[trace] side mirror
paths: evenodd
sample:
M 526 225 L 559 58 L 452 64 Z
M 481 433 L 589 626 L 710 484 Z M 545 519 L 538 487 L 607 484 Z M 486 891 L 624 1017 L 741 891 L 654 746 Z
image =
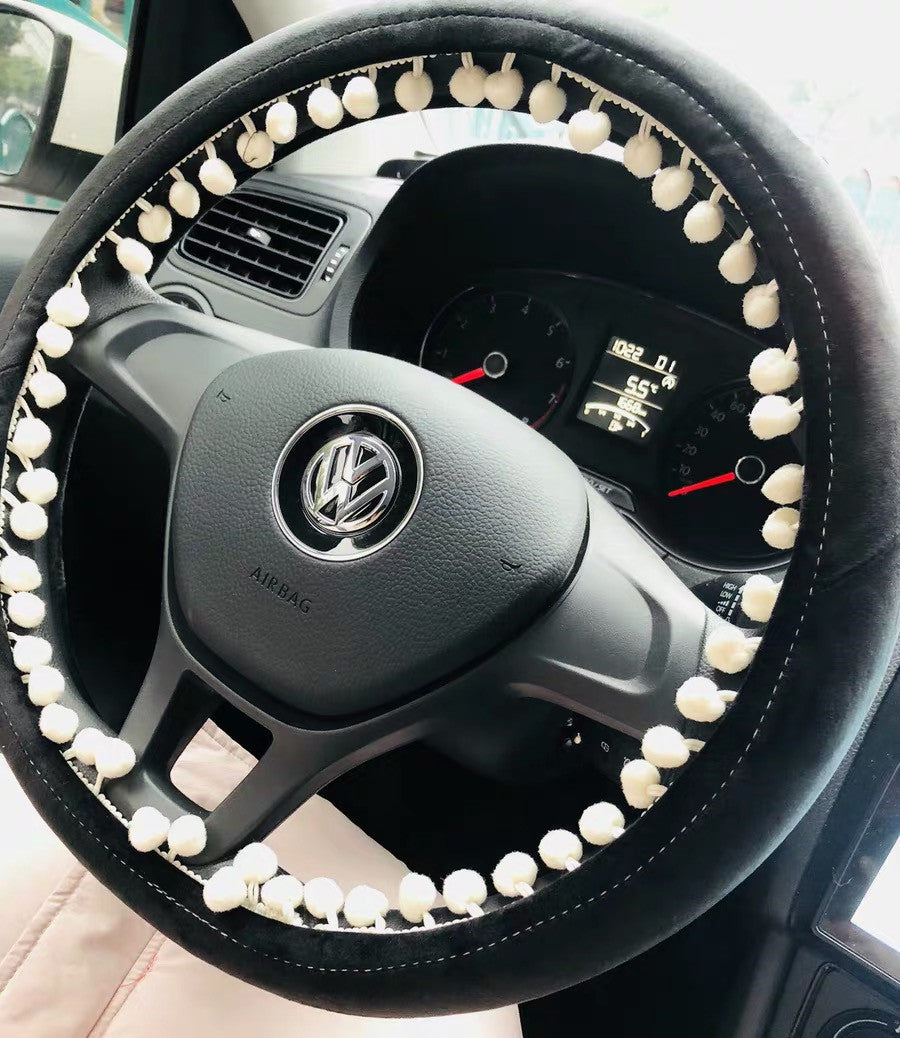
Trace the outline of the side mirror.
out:
M 32 3 L 25 0 L 0 0 L 0 187 L 9 186 L 34 194 L 62 200 L 68 197 L 99 159 L 114 143 L 126 52 L 124 46 L 97 26 L 74 5 Z M 73 14 L 63 13 L 69 6 Z

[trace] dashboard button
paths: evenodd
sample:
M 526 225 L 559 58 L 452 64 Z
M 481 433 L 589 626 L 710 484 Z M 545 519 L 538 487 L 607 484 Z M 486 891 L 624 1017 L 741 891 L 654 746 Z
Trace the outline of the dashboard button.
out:
M 341 245 L 335 251 L 331 258 L 328 262 L 321 276 L 322 282 L 330 282 L 334 277 L 340 265 L 348 254 L 350 250 L 349 246 Z
M 620 773 L 625 763 L 641 756 L 640 743 L 635 739 L 623 733 L 600 724 L 582 723 L 583 745 L 586 754 L 596 769 L 612 782 L 618 784 Z
M 722 574 L 694 586 L 693 590 L 695 595 L 720 618 L 744 628 L 754 628 L 765 626 L 750 619 L 739 607 L 743 587 L 748 577 L 748 573 L 736 573 L 732 574 Z M 784 571 L 778 571 L 771 576 L 781 579 Z
M 619 484 L 603 479 L 581 468 L 582 474 L 586 482 L 618 508 L 631 513 L 635 511 L 633 500 L 629 491 Z

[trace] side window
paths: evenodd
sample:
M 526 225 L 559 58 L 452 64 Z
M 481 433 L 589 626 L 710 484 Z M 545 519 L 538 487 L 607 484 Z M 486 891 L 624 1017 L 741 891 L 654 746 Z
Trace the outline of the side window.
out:
M 0 204 L 56 209 L 113 142 L 133 0 L 8 0 L 0 6 Z

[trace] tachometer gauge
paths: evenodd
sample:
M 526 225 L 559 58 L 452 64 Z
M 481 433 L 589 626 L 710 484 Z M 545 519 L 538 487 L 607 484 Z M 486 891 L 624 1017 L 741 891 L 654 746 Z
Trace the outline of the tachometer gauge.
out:
M 420 355 L 420 365 L 471 389 L 509 411 L 537 429 L 548 420 L 564 398 L 571 377 L 572 359 L 568 328 L 562 316 L 550 305 L 525 292 L 472 290 L 455 299 L 440 313 L 427 334 Z
M 731 565 L 753 564 L 779 555 L 761 537 L 761 527 L 769 514 L 776 506 L 761 493 L 762 483 L 777 467 L 800 460 L 796 445 L 788 436 L 760 442 L 749 429 L 749 414 L 758 395 L 746 384 L 718 391 L 687 410 L 673 427 L 664 452 L 663 485 L 658 511 L 669 543 L 700 561 Z

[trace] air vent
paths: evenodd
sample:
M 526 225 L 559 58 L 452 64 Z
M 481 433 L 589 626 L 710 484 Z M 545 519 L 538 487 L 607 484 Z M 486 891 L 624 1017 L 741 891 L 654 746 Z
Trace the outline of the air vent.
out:
M 315 267 L 345 222 L 338 214 L 287 199 L 246 191 L 222 199 L 196 222 L 181 242 L 180 250 L 184 256 L 208 268 L 283 297 L 296 298 L 303 292 Z

